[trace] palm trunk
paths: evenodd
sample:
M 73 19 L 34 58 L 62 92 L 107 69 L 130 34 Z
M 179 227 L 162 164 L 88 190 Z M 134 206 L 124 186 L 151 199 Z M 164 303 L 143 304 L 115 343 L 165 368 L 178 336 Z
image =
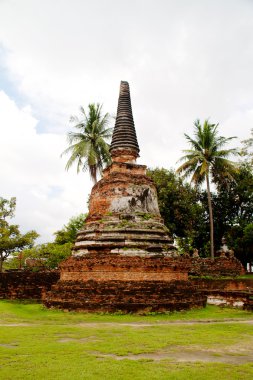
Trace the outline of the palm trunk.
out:
M 211 259 L 214 260 L 214 233 L 213 218 L 213 214 L 211 196 L 209 179 L 209 175 L 207 172 L 206 177 L 207 192 L 208 200 L 209 215 L 210 227 L 210 235 L 211 255 Z
M 2 273 L 3 267 L 3 255 L 1 251 L 0 256 L 0 273 Z
M 89 165 L 89 170 L 91 178 L 94 184 L 94 186 L 97 182 L 97 169 L 96 165 Z

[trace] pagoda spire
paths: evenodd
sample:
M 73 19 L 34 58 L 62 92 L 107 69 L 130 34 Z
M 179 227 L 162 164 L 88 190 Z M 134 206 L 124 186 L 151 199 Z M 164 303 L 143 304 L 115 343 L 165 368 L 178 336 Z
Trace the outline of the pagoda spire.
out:
M 116 120 L 111 143 L 110 152 L 113 160 L 116 161 L 126 162 L 135 161 L 138 156 L 140 151 L 137 139 L 134 123 L 132 112 L 131 103 L 129 84 L 125 81 L 121 81 Z

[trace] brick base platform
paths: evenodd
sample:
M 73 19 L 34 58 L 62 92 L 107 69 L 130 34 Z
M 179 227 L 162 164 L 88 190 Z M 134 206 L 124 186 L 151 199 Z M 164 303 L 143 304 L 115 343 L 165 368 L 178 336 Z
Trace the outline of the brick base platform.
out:
M 119 255 L 93 255 L 80 257 L 71 257 L 61 264 L 61 278 L 46 295 L 44 302 L 45 306 L 71 310 L 91 312 L 150 312 L 154 311 L 161 312 L 186 309 L 206 306 L 206 296 L 195 288 L 188 280 L 189 260 L 156 256 L 150 257 L 126 257 Z
M 83 311 L 88 312 L 115 312 L 119 311 L 127 313 L 134 312 L 163 312 L 177 310 L 183 310 L 195 307 L 204 307 L 206 303 L 206 297 L 201 293 L 196 291 L 189 281 L 174 281 L 170 282 L 158 281 L 111 281 L 99 282 L 90 280 L 86 282 L 70 281 L 60 281 L 54 285 L 44 301 L 45 306 L 50 307 L 56 307 L 67 310 Z

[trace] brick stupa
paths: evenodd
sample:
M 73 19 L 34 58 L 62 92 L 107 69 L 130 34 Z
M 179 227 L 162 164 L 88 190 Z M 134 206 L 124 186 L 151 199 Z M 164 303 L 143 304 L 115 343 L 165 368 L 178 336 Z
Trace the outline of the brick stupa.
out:
M 188 274 L 189 264 L 187 260 L 179 257 L 161 217 L 158 206 L 157 195 L 153 181 L 146 174 L 146 166 L 136 164 L 136 160 L 139 155 L 139 149 L 132 112 L 129 86 L 127 82 L 121 82 L 116 121 L 110 149 L 112 164 L 103 171 L 103 177 L 93 188 L 90 196 L 89 213 L 82 230 L 78 233 L 72 256 L 61 264 L 61 276 L 58 282 L 46 296 L 44 302 L 47 307 L 58 307 L 69 310 L 96 311 L 114 312 L 119 310 L 125 312 L 157 311 L 177 310 L 203 306 L 206 300 L 204 296 L 197 292 L 188 280 Z

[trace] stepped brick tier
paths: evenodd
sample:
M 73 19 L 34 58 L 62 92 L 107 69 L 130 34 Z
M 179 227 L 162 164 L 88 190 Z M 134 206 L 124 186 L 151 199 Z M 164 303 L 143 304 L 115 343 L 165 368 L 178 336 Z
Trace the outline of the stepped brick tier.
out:
M 115 311 L 120 310 L 128 312 L 146 310 L 176 310 L 189 308 L 195 306 L 202 307 L 205 303 L 206 298 L 193 288 L 188 281 L 189 262 L 185 259 L 180 259 L 161 217 L 159 210 L 155 186 L 152 180 L 146 176 L 146 166 L 136 164 L 136 160 L 139 155 L 139 149 L 132 112 L 129 87 L 128 82 L 121 82 L 116 121 L 110 149 L 112 164 L 104 170 L 103 177 L 92 189 L 89 206 L 89 213 L 82 230 L 78 233 L 71 258 L 62 263 L 60 281 L 54 285 L 44 301 L 48 307 L 55 306 L 70 310 L 74 309 L 90 311 Z
M 91 280 L 86 282 L 76 281 L 65 281 L 53 286 L 49 296 L 44 303 L 48 307 L 60 307 L 65 310 L 71 310 L 89 312 L 112 312 L 119 311 L 127 313 L 132 312 L 137 313 L 160 312 L 189 309 L 195 307 L 204 307 L 206 303 L 206 296 L 199 292 L 197 297 L 195 288 L 190 282 L 186 281 L 106 281 L 98 282 Z

